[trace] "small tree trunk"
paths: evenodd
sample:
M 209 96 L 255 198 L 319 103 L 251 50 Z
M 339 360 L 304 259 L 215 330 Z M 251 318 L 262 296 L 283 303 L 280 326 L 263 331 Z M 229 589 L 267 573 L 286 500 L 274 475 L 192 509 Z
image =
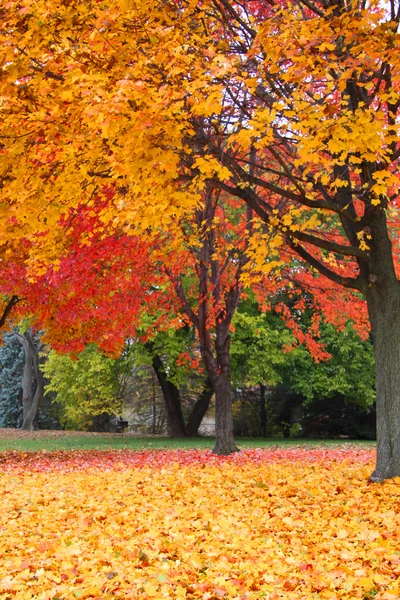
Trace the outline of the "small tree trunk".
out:
M 260 427 L 260 436 L 262 437 L 266 437 L 267 417 L 265 401 L 265 395 L 266 389 L 265 385 L 261 384 L 260 385 L 260 396 L 259 400 L 260 404 L 259 403 Z
M 152 364 L 163 393 L 166 408 L 168 424 L 171 432 L 171 436 L 175 438 L 182 438 L 187 437 L 187 433 L 182 412 L 179 390 L 172 382 L 168 381 L 167 377 L 165 373 L 161 359 L 158 355 L 154 355 L 152 359 Z
M 212 353 L 212 349 L 208 347 L 208 352 L 205 353 L 205 360 L 209 376 L 212 382 L 215 394 L 216 414 L 215 425 L 216 423 L 216 444 L 213 453 L 219 455 L 227 455 L 239 451 L 235 443 L 233 427 L 232 398 L 231 376 L 230 365 L 230 345 L 229 324 L 224 322 L 220 323 L 217 322 L 216 329 L 216 348 L 217 360 L 210 361 L 209 358 Z
M 153 392 L 152 399 L 152 432 L 154 436 L 156 432 L 156 384 L 155 379 L 153 374 L 152 381 Z
M 198 430 L 200 426 L 204 416 L 207 411 L 212 397 L 214 392 L 212 386 L 210 378 L 208 377 L 203 390 L 195 404 L 189 416 L 187 423 L 186 429 L 189 436 L 194 436 L 198 435 Z

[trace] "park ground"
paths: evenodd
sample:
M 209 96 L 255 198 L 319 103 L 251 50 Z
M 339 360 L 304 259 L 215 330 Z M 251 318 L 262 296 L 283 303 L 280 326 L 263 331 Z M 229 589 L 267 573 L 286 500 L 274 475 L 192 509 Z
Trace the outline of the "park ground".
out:
M 127 434 L 97 433 L 60 430 L 52 430 L 24 431 L 20 429 L 0 428 L 0 452 L 12 450 L 29 451 L 84 450 L 113 449 L 117 450 L 126 449 L 134 450 L 151 449 L 212 449 L 215 444 L 215 437 L 204 437 L 176 439 L 161 435 L 155 436 L 148 435 L 144 436 Z M 367 441 L 359 441 L 340 439 L 328 439 L 278 438 L 256 438 L 237 438 L 237 444 L 239 448 L 258 448 L 278 446 L 304 446 L 348 444 L 372 448 L 375 447 L 375 442 Z
M 373 485 L 367 480 L 374 463 L 375 450 L 372 443 L 279 441 L 239 440 L 241 452 L 225 458 L 211 454 L 212 439 L 175 441 L 162 438 L 47 432 L 18 434 L 0 431 L 0 600 L 145 599 L 181 598 L 207 600 L 230 599 L 333 599 L 394 600 L 400 598 L 400 478 Z

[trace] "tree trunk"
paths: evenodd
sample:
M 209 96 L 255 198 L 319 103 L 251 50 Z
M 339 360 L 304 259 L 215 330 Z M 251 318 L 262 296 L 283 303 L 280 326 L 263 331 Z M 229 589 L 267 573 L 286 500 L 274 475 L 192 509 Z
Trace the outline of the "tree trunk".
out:
M 372 326 L 373 341 L 376 365 L 376 401 L 377 423 L 377 456 L 376 467 L 371 477 L 372 482 L 400 476 L 400 290 L 398 281 L 392 281 L 392 285 L 379 289 L 373 285 L 367 296 L 369 313 Z
M 233 427 L 232 398 L 231 376 L 230 363 L 230 344 L 229 325 L 225 323 L 217 323 L 216 328 L 216 339 L 217 369 L 214 365 L 213 373 L 208 372 L 212 381 L 215 394 L 216 412 L 216 444 L 213 453 L 219 455 L 227 455 L 239 451 L 235 443 Z
M 13 308 L 20 300 L 17 296 L 14 295 L 10 298 L 6 298 L 1 307 L 0 320 L 0 330 L 6 322 L 7 319 L 10 313 Z
M 185 425 L 181 407 L 179 390 L 173 383 L 168 380 L 160 357 L 157 354 L 152 357 L 152 365 L 162 390 L 166 408 L 168 424 L 171 432 L 171 436 L 175 438 L 183 438 L 188 436 Z
M 22 383 L 23 418 L 22 427 L 23 430 L 34 430 L 34 420 L 36 416 L 33 409 L 33 392 L 32 388 L 33 378 L 33 357 L 32 359 L 33 352 L 28 342 L 24 340 L 23 343 L 25 357 L 24 358 L 24 367 Z
M 194 436 L 198 435 L 198 430 L 201 424 L 202 420 L 208 409 L 212 396 L 214 392 L 212 386 L 210 378 L 208 377 L 203 390 L 200 396 L 194 406 L 188 419 L 186 428 L 189 436 Z
M 155 435 L 156 431 L 156 422 L 157 424 L 156 417 L 156 384 L 155 379 L 153 373 L 152 382 L 153 391 L 152 402 L 152 434 Z
M 230 377 L 221 372 L 217 376 L 214 384 L 215 388 L 216 416 L 216 444 L 213 453 L 219 455 L 227 455 L 239 451 L 235 443 L 234 437 L 233 426 L 232 401 L 232 393 Z
M 19 334 L 15 334 L 17 338 L 23 346 L 25 356 L 24 361 L 24 370 L 22 384 L 23 396 L 22 400 L 23 404 L 23 420 L 21 428 L 24 430 L 31 431 L 37 429 L 36 422 L 40 403 L 44 394 L 44 379 L 39 367 L 39 352 L 43 349 L 43 344 L 39 343 L 36 347 L 32 334 L 29 329 L 24 335 Z
M 266 437 L 267 417 L 265 401 L 266 402 L 265 396 L 266 388 L 264 384 L 260 384 L 260 395 L 259 399 L 260 405 L 259 403 L 260 429 L 260 437 Z

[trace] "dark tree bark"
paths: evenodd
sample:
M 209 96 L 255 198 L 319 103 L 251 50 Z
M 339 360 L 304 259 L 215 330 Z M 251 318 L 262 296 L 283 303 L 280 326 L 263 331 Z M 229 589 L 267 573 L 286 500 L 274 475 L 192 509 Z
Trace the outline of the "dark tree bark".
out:
M 156 383 L 153 374 L 152 381 L 153 392 L 152 399 L 152 434 L 155 435 L 156 431 L 156 426 L 157 422 L 156 415 L 157 417 L 156 398 Z
M 208 377 L 205 383 L 204 388 L 194 406 L 188 418 L 187 423 L 186 429 L 189 436 L 198 436 L 198 430 L 207 411 L 212 397 L 214 393 L 210 379 Z
M 375 293 L 371 293 L 367 303 L 372 324 L 373 340 L 376 365 L 376 381 L 377 441 L 377 458 L 376 467 L 371 477 L 371 481 L 378 481 L 400 475 L 400 297 L 397 283 L 390 289 L 376 289 Z
M 375 234 L 372 239 L 369 258 L 369 277 L 372 281 L 366 289 L 367 302 L 371 324 L 376 365 L 377 421 L 377 463 L 370 480 L 378 481 L 400 475 L 400 283 L 396 277 L 392 256 L 392 244 L 389 238 L 386 223 L 386 216 L 382 210 L 372 212 L 370 219 Z
M 172 382 L 168 380 L 160 356 L 155 353 L 152 358 L 152 365 L 163 393 L 167 414 L 167 421 L 173 438 L 183 438 L 188 436 L 186 429 L 182 412 L 179 389 Z
M 41 342 L 35 342 L 32 331 L 28 330 L 24 335 L 17 333 L 15 335 L 22 345 L 24 349 L 25 358 L 22 384 L 23 398 L 22 396 L 23 408 L 23 416 L 22 429 L 29 431 L 35 430 L 37 427 L 36 421 L 40 403 L 44 394 L 44 379 L 39 367 L 39 354 L 44 346 Z
M 11 298 L 7 298 L 3 303 L 1 308 L 2 312 L 0 316 L 0 329 L 4 326 L 9 315 L 13 308 L 20 300 L 15 294 Z
M 265 397 L 266 389 L 265 385 L 261 384 L 260 385 L 259 409 L 260 423 L 260 437 L 266 437 L 267 418 L 266 405 L 265 406 L 266 399 Z
M 221 324 L 217 323 L 216 330 L 216 350 L 218 370 L 213 369 L 212 378 L 215 393 L 216 415 L 216 444 L 213 453 L 219 455 L 226 455 L 239 451 L 235 443 L 233 427 L 232 398 L 230 359 L 230 341 L 229 326 L 225 323 Z

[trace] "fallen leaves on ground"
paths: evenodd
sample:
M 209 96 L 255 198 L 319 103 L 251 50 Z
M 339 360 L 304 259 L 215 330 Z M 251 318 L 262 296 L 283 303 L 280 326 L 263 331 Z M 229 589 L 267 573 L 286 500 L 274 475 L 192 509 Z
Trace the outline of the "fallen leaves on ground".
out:
M 196 450 L 28 453 L 8 452 L 0 456 L 0 600 L 33 600 L 179 598 L 210 600 L 231 599 L 360 599 L 394 600 L 400 597 L 400 496 L 399 479 L 377 484 L 368 483 L 367 478 L 373 467 L 373 452 L 368 449 L 333 447 L 247 450 L 228 458 L 215 457 L 210 451 Z

